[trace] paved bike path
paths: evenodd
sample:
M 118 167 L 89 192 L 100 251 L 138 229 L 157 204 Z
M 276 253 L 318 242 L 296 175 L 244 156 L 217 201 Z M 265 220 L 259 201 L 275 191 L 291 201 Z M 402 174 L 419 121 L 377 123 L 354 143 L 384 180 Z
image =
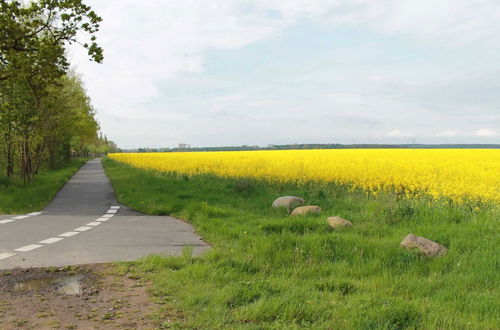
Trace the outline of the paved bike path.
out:
M 54 199 L 44 210 L 24 215 L 0 215 L 0 269 L 39 267 L 53 266 L 58 267 L 68 265 L 134 260 L 152 254 L 181 255 L 185 246 L 191 246 L 195 256 L 210 248 L 194 231 L 191 225 L 180 220 L 165 216 L 147 216 L 116 202 L 114 191 L 102 167 L 101 161 L 96 159 L 87 162 L 68 182 L 58 193 Z

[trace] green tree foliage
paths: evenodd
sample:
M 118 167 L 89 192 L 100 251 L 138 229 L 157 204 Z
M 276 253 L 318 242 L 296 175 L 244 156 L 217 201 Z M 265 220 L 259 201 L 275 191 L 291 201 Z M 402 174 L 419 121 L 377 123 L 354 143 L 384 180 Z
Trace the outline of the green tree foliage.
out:
M 42 113 L 49 114 L 43 121 L 45 125 L 43 130 L 44 134 L 44 142 L 46 147 L 49 166 L 53 168 L 68 160 L 74 152 L 84 156 L 88 151 L 90 145 L 96 143 L 99 126 L 94 117 L 95 112 L 82 86 L 82 82 L 74 72 L 61 78 L 58 84 L 50 86 L 49 95 L 45 100 Z
M 69 64 L 65 54 L 65 45 L 77 43 L 86 48 L 90 59 L 97 62 L 103 62 L 103 50 L 96 42 L 96 36 L 101 18 L 80 0 L 41 0 L 24 3 L 17 1 L 0 0 L 0 135 L 2 142 L 0 149 L 7 177 L 12 179 L 18 167 L 20 177 L 27 183 L 33 182 L 34 177 L 42 165 L 56 166 L 69 159 L 72 154 L 85 155 L 95 145 L 100 143 L 97 134 L 99 127 L 94 117 L 94 111 L 86 94 L 81 81 L 75 73 L 69 71 Z M 86 35 L 89 40 L 81 40 L 80 35 Z
M 20 65 L 23 60 L 22 54 L 44 53 L 63 44 L 79 43 L 88 49 L 88 53 L 91 59 L 97 62 L 103 62 L 103 50 L 96 42 L 95 34 L 98 30 L 101 18 L 80 0 L 45 0 L 33 1 L 26 5 L 18 1 L 0 0 L 0 59 L 4 67 Z M 83 43 L 77 37 L 77 33 L 81 31 L 89 35 L 89 41 Z M 59 56 L 56 64 L 67 68 L 68 64 L 64 56 Z M 0 79 L 8 79 L 9 72 L 4 72 Z

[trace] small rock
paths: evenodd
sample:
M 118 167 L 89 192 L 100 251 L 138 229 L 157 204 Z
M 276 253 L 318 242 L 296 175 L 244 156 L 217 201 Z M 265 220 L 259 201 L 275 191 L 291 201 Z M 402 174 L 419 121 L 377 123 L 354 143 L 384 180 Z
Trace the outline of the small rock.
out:
M 329 217 L 327 220 L 328 224 L 333 228 L 349 226 L 353 226 L 353 224 L 349 221 L 337 216 L 332 216 L 334 217 Z
M 416 248 L 424 254 L 428 256 L 439 256 L 444 254 L 448 251 L 444 246 L 436 242 L 430 240 L 423 237 L 416 236 L 412 234 L 408 234 L 400 244 L 402 247 L 409 248 Z
M 317 214 L 321 212 L 321 208 L 318 206 L 301 206 L 296 208 L 295 208 L 291 214 L 293 216 L 300 215 Z
M 278 208 L 282 207 L 286 207 L 290 210 L 298 206 L 305 204 L 305 200 L 301 198 L 296 196 L 283 196 L 278 198 L 273 202 L 272 207 Z

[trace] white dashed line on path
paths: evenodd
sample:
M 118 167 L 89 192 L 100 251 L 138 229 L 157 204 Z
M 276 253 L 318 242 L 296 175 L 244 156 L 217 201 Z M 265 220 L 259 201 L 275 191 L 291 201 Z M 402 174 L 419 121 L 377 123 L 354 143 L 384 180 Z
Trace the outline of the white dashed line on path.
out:
M 39 215 L 43 213 L 41 212 L 34 212 L 24 215 L 16 216 L 10 219 L 1 220 L 0 223 L 0 224 L 4 224 L 8 223 L 13 222 L 16 220 L 21 220 L 29 218 L 29 217 Z
M 63 238 L 61 237 L 54 237 L 38 242 L 41 244 L 50 244 L 63 240 Z
M 14 256 L 17 254 L 7 253 L 0 253 L 0 260 L 3 260 Z
M 111 206 L 110 209 L 118 209 L 121 207 L 119 206 Z
M 71 231 L 69 232 L 67 232 L 59 235 L 57 236 L 64 237 L 71 237 L 76 235 L 80 233 L 79 232 Z
M 26 215 L 29 216 L 35 216 L 40 215 L 43 213 L 41 212 L 33 212 Z
M 92 229 L 92 227 L 89 227 L 84 226 L 74 229 L 74 231 L 82 232 Z
M 26 252 L 42 247 L 42 245 L 35 244 L 31 244 L 26 246 L 13 250 L 19 252 Z
M 21 216 L 14 217 L 11 219 L 20 220 L 25 219 L 31 217 L 28 215 L 23 215 Z
M 45 246 L 40 244 L 52 244 L 60 241 L 67 237 L 71 237 L 83 232 L 87 231 L 91 229 L 96 226 L 100 225 L 114 216 L 114 214 L 118 212 L 119 206 L 111 206 L 111 207 L 106 214 L 92 222 L 89 223 L 85 226 L 80 227 L 68 232 L 57 235 L 60 237 L 52 237 L 38 242 L 39 244 L 32 244 L 13 250 L 19 252 L 26 252 L 34 250 Z M 31 216 L 36 216 L 42 214 L 42 212 L 33 212 L 26 215 L 17 216 L 11 219 L 0 220 L 0 224 L 3 224 L 20 220 L 28 218 Z M 0 260 L 6 259 L 16 255 L 12 253 L 0 253 Z

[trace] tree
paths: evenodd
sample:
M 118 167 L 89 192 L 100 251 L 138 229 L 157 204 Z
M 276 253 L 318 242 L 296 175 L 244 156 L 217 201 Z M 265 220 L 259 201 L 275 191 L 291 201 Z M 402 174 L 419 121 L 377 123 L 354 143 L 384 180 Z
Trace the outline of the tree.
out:
M 99 29 L 99 23 L 103 20 L 80 0 L 42 0 L 30 2 L 27 6 L 17 1 L 0 0 L 0 44 L 0 60 L 4 68 L 10 66 L 20 53 L 34 53 L 42 51 L 46 47 L 77 43 L 81 44 L 88 49 L 89 58 L 101 64 L 103 58 L 103 50 L 96 42 L 95 34 Z M 82 42 L 77 37 L 79 30 L 89 35 L 89 42 Z M 3 72 L 0 79 L 6 79 L 11 75 L 7 72 Z
M 64 162 L 67 162 L 73 152 L 81 152 L 90 144 L 95 143 L 96 136 L 99 126 L 94 117 L 95 113 L 88 97 L 83 87 L 83 83 L 76 73 L 71 72 L 67 75 L 63 76 L 58 84 L 51 87 L 49 95 L 46 100 L 44 106 L 51 115 L 47 120 L 47 125 L 48 129 L 44 131 L 48 155 L 48 163 L 50 167 L 55 167 Z
M 61 133 L 58 137 L 66 141 L 67 137 L 55 128 L 56 118 L 61 119 L 62 114 L 71 117 L 61 109 L 64 108 L 62 99 L 55 96 L 58 92 L 62 92 L 61 86 L 69 86 L 71 82 L 63 79 L 70 66 L 64 53 L 66 44 L 78 43 L 87 49 L 90 59 L 100 63 L 103 59 L 103 50 L 97 45 L 95 34 L 98 30 L 101 18 L 80 0 L 39 0 L 24 5 L 17 1 L 0 0 L 0 84 L 0 127 L 6 146 L 4 152 L 8 178 L 13 176 L 14 153 L 18 153 L 22 179 L 27 183 L 32 182 L 40 166 L 47 145 L 53 145 L 57 139 L 55 132 Z M 89 35 L 89 42 L 83 42 L 76 37 L 81 30 Z M 95 134 L 98 127 L 90 110 L 93 124 L 86 123 Z

